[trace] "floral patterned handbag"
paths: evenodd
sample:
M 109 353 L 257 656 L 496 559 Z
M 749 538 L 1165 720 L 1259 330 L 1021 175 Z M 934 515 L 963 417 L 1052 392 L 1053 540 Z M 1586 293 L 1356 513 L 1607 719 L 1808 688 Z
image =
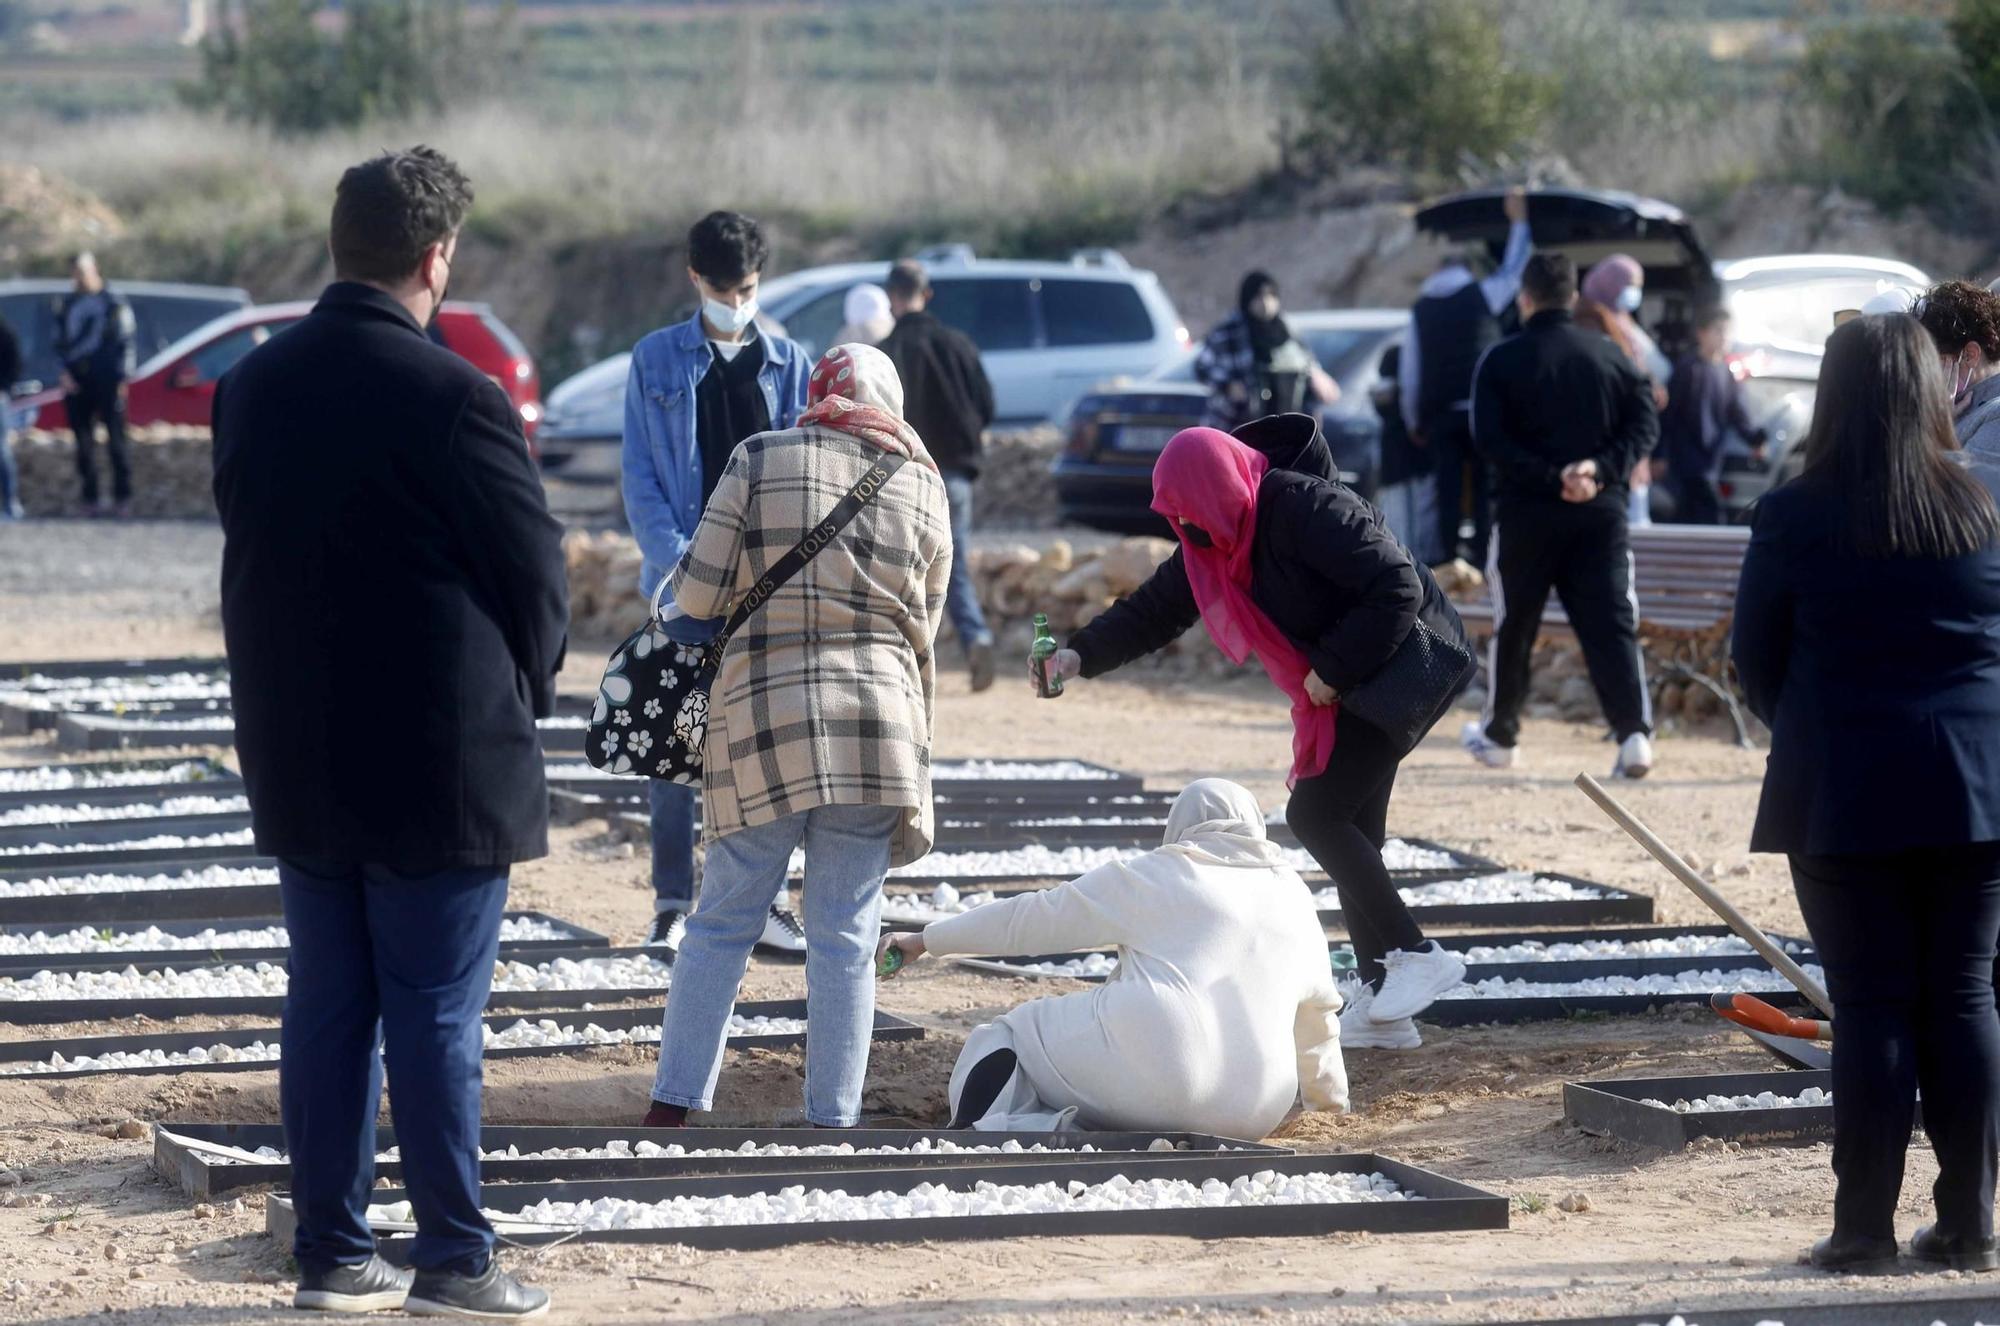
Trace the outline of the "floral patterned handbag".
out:
M 609 773 L 658 778 L 692 786 L 701 782 L 712 685 L 729 641 L 750 616 L 834 539 L 903 464 L 906 457 L 887 452 L 800 543 L 778 560 L 742 598 L 720 633 L 704 644 L 685 644 L 669 638 L 659 606 L 669 576 L 654 591 L 648 621 L 613 652 L 606 666 L 583 749 L 590 765 Z

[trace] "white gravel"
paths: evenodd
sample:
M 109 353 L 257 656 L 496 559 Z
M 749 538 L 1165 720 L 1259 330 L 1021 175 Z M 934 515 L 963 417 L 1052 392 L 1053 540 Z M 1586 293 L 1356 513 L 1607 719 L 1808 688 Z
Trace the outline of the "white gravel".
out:
M 75 1071 L 116 1072 L 145 1068 L 178 1066 L 197 1067 L 212 1064 L 276 1061 L 280 1055 L 279 1043 L 274 1039 L 268 1042 L 259 1039 L 247 1046 L 214 1045 L 172 1052 L 155 1049 L 133 1052 L 117 1051 L 98 1056 L 79 1056 L 71 1060 L 58 1053 L 47 1060 L 16 1063 L 0 1063 L 0 1076 L 32 1076 Z
M 121 682 L 29 692 L 0 687 L 0 699 L 35 709 L 52 710 L 84 705 L 129 705 L 159 702 L 226 701 L 231 697 L 230 682 L 183 675 L 180 679 L 163 680 L 157 684 Z
M 973 960 L 1005 968 L 1025 976 L 1074 978 L 1079 979 L 1103 979 L 1115 974 L 1119 965 L 1118 956 L 1110 953 L 1092 953 L 1075 958 L 1031 963 L 1024 963 L 987 958 Z
M 1678 1099 L 1671 1103 L 1659 1099 L 1645 1098 L 1640 1104 L 1681 1113 L 1715 1113 L 1742 1110 L 1832 1106 L 1833 1094 L 1819 1087 L 1808 1087 L 1796 1096 L 1781 1095 L 1766 1091 L 1761 1093 L 1730 1096 L 1712 1094 L 1694 1100 Z
M 1475 946 L 1458 950 L 1468 963 L 1487 964 L 1662 958 L 1694 958 L 1749 955 L 1755 952 L 1740 936 L 1690 936 L 1636 940 L 1597 940 L 1550 943 L 1531 941 L 1502 946 Z
M 275 868 L 210 866 L 205 868 L 147 875 L 127 873 L 95 873 L 70 877 L 46 877 L 17 881 L 0 881 L 0 897 L 38 897 L 232 887 L 243 887 L 278 884 L 278 872 Z
M 536 724 L 539 729 L 550 731 L 578 731 L 587 730 L 590 726 L 590 720 L 588 716 L 571 715 L 544 718 L 536 720 Z
M 51 1000 L 141 1000 L 215 998 L 264 998 L 284 995 L 288 978 L 283 966 L 270 961 L 142 972 L 133 967 L 108 972 L 44 971 L 22 976 L 0 978 L 0 1003 Z M 588 990 L 664 990 L 667 986 L 670 967 L 648 956 L 556 960 L 540 963 L 503 960 L 496 963 L 491 989 L 498 993 Z
M 0 933 L 0 956 L 91 955 L 137 952 L 206 951 L 288 947 L 288 935 L 284 926 L 220 930 L 210 927 L 191 934 L 170 933 L 152 925 L 139 929 L 80 927 L 63 932 Z M 531 918 L 504 918 L 501 924 L 501 943 L 570 939 L 571 933 L 549 922 Z
M 537 963 L 503 960 L 496 964 L 492 989 L 497 992 L 514 992 L 613 989 L 660 990 L 667 988 L 671 966 L 648 955 L 580 959 L 565 958 Z
M 1725 993 L 1765 993 L 1790 991 L 1792 987 L 1783 977 L 1769 970 L 1735 971 L 1692 970 L 1669 974 L 1600 977 L 1567 982 L 1537 982 L 1494 978 L 1460 985 L 1440 996 L 1440 1002 L 1503 999 Z M 1816 979 L 1823 979 L 1819 967 L 1807 963 L 1802 969 Z
M 115 675 L 51 676 L 39 673 L 8 680 L 0 686 L 0 700 L 10 699 L 16 695 L 57 694 L 65 695 L 120 687 L 141 692 L 216 684 L 227 686 L 226 679 L 219 680 L 215 672 L 183 672 L 137 676 Z
M 44 843 L 13 847 L 0 847 L 0 856 L 34 856 L 79 853 L 245 845 L 254 843 L 254 830 L 246 829 L 194 836 L 165 835 L 111 842 L 89 842 L 65 844 Z
M 1597 899 L 1605 896 L 1601 890 L 1527 872 L 1502 873 L 1399 887 L 1398 892 L 1410 907 Z M 1327 886 L 1314 894 L 1315 903 L 1323 909 L 1337 910 L 1340 905 L 1337 889 Z
M 158 802 L 104 804 L 36 804 L 0 811 L 0 827 L 12 826 L 244 813 L 249 811 L 248 797 L 243 794 L 223 797 L 193 795 L 169 798 Z
M 1135 859 L 1152 849 L 1132 846 L 1052 848 L 1036 845 L 1008 849 L 935 852 L 915 863 L 891 870 L 888 877 L 894 879 L 1007 876 L 1072 878 L 1109 863 Z M 1318 869 L 1316 864 L 1304 849 L 1285 848 L 1286 863 L 1301 871 Z M 794 852 L 789 869 L 794 876 L 804 873 L 804 852 Z
M 790 1186 L 774 1192 L 737 1197 L 682 1197 L 652 1204 L 608 1197 L 580 1203 L 541 1202 L 520 1211 L 494 1213 L 504 1220 L 557 1229 L 616 1230 L 817 1223 L 859 1220 L 925 1219 L 1145 1210 L 1245 1208 L 1418 1200 L 1381 1175 L 1317 1174 L 1287 1175 L 1264 1171 L 1226 1183 L 1213 1178 L 1198 1185 L 1184 1179 L 1129 1179 L 1119 1174 L 1099 1183 L 1035 1184 L 980 1183 L 966 1193 L 922 1183 L 906 1194 L 883 1192 L 856 1196 L 836 1187 Z M 411 1215 L 407 1204 L 370 1208 L 370 1220 L 407 1221 Z
M 946 883 L 940 883 L 927 893 L 884 894 L 881 917 L 885 920 L 905 923 L 918 922 L 927 923 L 970 910 L 974 907 L 993 902 L 997 896 L 989 892 L 975 892 L 962 895 L 957 889 Z
M 1100 1153 L 1097 1147 L 1087 1144 L 1074 1148 L 1050 1147 L 1040 1143 L 1025 1146 L 1014 1138 L 997 1145 L 959 1143 L 951 1140 L 924 1137 L 906 1146 L 857 1147 L 850 1143 L 804 1146 L 788 1144 L 759 1144 L 748 1140 L 733 1148 L 689 1148 L 677 1143 L 663 1145 L 651 1140 L 618 1139 L 597 1147 L 549 1148 L 523 1152 L 516 1143 L 504 1149 L 481 1149 L 481 1160 L 680 1159 L 751 1157 L 755 1158 L 1031 1154 L 1067 1155 Z M 237 1155 L 199 1150 L 190 1153 L 206 1164 L 223 1165 L 252 1163 Z M 277 1148 L 265 1146 L 247 1152 L 263 1162 L 288 1163 L 288 1155 Z M 1157 1137 L 1145 1150 L 1154 1152 L 1177 1150 L 1171 1141 Z M 400 1147 L 393 1147 L 376 1155 L 377 1162 L 399 1161 Z
M 45 766 L 0 770 L 0 792 L 60 792 L 86 789 L 195 783 L 213 780 L 217 776 L 214 768 L 205 761 L 186 761 L 169 766 L 135 769 L 112 766 L 96 769 L 86 766 Z
M 1035 762 L 975 759 L 933 762 L 929 773 L 934 781 L 990 780 L 997 781 L 1104 781 L 1120 777 L 1116 772 L 1092 767 L 1082 762 L 1062 760 Z
M 122 728 L 139 731 L 188 731 L 193 730 L 227 732 L 233 732 L 233 717 L 217 714 L 189 717 L 176 717 L 138 713 L 122 715 L 97 714 L 76 716 L 95 723 L 116 724 Z M 191 745 L 204 743 L 183 743 Z

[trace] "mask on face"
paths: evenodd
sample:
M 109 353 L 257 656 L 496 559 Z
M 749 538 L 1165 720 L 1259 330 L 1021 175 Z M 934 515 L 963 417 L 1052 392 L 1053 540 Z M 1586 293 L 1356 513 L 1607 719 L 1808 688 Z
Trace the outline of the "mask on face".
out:
M 1968 363 L 1962 353 L 1952 364 L 1952 398 L 1955 405 L 1960 404 L 1969 393 L 1974 385 L 1974 366 Z
M 1618 307 L 1628 313 L 1636 313 L 1641 306 L 1643 299 L 1643 289 L 1637 285 L 1624 288 L 1620 293 L 1617 300 Z
M 1199 526 L 1184 522 L 1180 527 L 1188 542 L 1199 548 L 1206 549 L 1213 548 L 1214 544 L 1212 537 L 1206 530 Z
M 706 297 L 703 302 L 703 314 L 710 325 L 716 329 L 731 335 L 739 334 L 753 323 L 759 310 L 757 300 L 753 298 L 738 306 L 734 307 Z
M 1262 321 L 1269 321 L 1277 317 L 1280 311 L 1279 301 L 1275 297 L 1264 296 L 1252 302 L 1251 312 L 1254 317 Z

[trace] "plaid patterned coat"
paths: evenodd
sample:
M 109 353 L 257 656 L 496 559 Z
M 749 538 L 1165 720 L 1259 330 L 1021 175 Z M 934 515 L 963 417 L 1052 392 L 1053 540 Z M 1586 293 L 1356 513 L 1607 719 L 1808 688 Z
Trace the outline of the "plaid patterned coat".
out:
M 909 807 L 892 845 L 892 865 L 909 864 L 930 852 L 935 834 L 929 767 L 934 725 L 934 641 L 942 620 L 952 556 L 946 491 L 936 470 L 915 459 L 904 465 L 841 533 L 749 619 L 729 643 L 712 691 L 704 773 L 704 835 L 707 841 L 827 804 Z M 826 427 L 808 426 L 752 436 L 733 453 L 669 587 L 682 610 L 695 617 L 721 617 L 856 484 L 883 453 L 865 441 Z

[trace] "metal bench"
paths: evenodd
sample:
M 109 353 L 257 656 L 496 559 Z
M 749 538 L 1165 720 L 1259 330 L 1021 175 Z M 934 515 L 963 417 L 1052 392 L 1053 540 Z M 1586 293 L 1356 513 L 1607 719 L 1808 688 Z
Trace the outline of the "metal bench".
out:
M 1662 526 L 1637 527 L 1631 531 L 1640 642 L 1646 657 L 1651 685 L 1666 680 L 1693 682 L 1715 695 L 1732 721 L 1741 746 L 1753 747 L 1748 720 L 1732 686 L 1728 649 L 1737 585 L 1749 537 L 1747 526 Z M 1469 632 L 1478 637 L 1491 633 L 1493 610 L 1490 594 L 1483 592 L 1456 603 Z M 1552 594 L 1541 619 L 1541 638 L 1575 638 L 1558 599 Z

